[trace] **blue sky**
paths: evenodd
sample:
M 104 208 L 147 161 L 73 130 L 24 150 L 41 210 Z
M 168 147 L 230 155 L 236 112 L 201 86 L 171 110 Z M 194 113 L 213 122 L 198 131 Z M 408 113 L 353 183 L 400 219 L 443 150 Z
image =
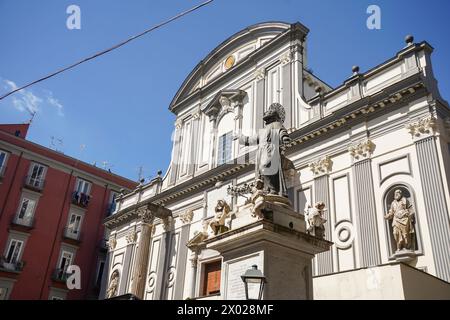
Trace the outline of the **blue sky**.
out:
M 359 65 L 362 72 L 388 59 L 404 46 L 404 35 L 413 33 L 416 42 L 427 40 L 434 48 L 433 65 L 443 98 L 450 100 L 450 47 L 448 35 L 450 28 L 450 1 L 370 1 L 358 0 L 298 1 L 216 0 L 209 5 L 108 54 L 0 101 L 0 123 L 22 123 L 30 118 L 25 108 L 34 108 L 38 110 L 28 136 L 29 140 L 47 146 L 56 147 L 66 154 L 100 166 L 107 160 L 106 168 L 136 181 L 140 165 L 146 178 L 153 177 L 159 169 L 166 171 L 170 160 L 174 116 L 168 110 L 168 105 L 184 79 L 198 62 L 223 40 L 251 24 L 272 20 L 291 22 L 300 21 L 310 29 L 308 40 L 308 62 L 314 73 L 332 86 L 337 86 L 350 76 L 352 65 Z M 201 2 L 188 0 L 131 0 L 45 0 L 40 1 L 18 0 L 0 0 L 0 94 L 38 78 L 116 43 Z M 367 7 L 376 3 L 381 9 L 381 30 L 370 30 L 366 27 Z M 66 28 L 67 8 L 72 3 L 81 8 L 81 30 L 70 30 Z

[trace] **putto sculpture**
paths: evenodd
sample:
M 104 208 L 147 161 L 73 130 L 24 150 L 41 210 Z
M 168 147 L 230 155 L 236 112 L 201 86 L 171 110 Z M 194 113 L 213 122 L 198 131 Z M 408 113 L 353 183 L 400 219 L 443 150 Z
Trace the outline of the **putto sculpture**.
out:
M 398 189 L 394 193 L 394 199 L 391 204 L 390 208 L 388 212 L 384 217 L 385 219 L 390 220 L 392 219 L 392 231 L 394 238 L 396 242 L 397 252 L 403 249 L 409 250 L 412 249 L 412 243 L 414 231 L 415 217 L 412 205 L 409 202 L 403 195 L 402 190 Z
M 327 220 L 324 217 L 325 211 L 326 211 L 325 207 L 325 203 L 321 201 L 315 203 L 314 207 L 308 206 L 305 211 L 305 218 L 307 225 L 307 233 L 315 236 L 321 238 L 325 238 L 325 229 L 324 224 Z
M 228 227 L 226 226 L 225 225 L 225 219 L 229 216 L 230 208 L 230 207 L 225 200 L 218 200 L 217 204 L 215 208 L 215 215 L 213 219 L 209 222 L 209 225 L 215 236 L 216 235 L 228 231 Z

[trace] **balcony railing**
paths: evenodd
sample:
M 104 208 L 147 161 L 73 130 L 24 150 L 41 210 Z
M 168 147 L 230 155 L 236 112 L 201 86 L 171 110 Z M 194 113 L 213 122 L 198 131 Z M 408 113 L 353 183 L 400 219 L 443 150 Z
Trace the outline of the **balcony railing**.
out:
M 12 262 L 12 263 L 7 261 L 6 257 L 2 256 L 0 256 L 0 270 L 10 272 L 19 273 L 22 271 L 25 264 L 25 262 L 24 261 L 20 261 Z
M 76 205 L 80 206 L 84 208 L 87 207 L 92 196 L 76 191 L 72 193 L 72 203 Z
M 41 178 L 38 178 L 30 176 L 27 176 L 25 177 L 24 186 L 33 190 L 40 191 L 41 191 L 44 189 L 45 183 L 45 179 Z
M 55 269 L 52 274 L 52 280 L 60 282 L 66 282 L 67 278 L 71 275 L 68 273 L 67 273 L 65 269 Z
M 64 238 L 73 240 L 77 241 L 81 241 L 81 235 L 82 235 L 80 231 L 78 230 L 74 230 L 74 229 L 69 227 L 65 227 L 64 230 L 63 234 Z
M 28 229 L 33 229 L 35 224 L 35 220 L 34 216 L 32 217 L 27 217 L 21 218 L 17 215 L 15 215 L 12 220 L 11 223 L 18 226 L 24 227 Z

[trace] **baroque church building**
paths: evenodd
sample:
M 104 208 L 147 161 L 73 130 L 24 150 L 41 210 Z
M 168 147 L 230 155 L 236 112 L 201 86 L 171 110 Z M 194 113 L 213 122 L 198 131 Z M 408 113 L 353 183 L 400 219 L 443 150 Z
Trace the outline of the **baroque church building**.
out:
M 101 297 L 112 298 L 131 293 L 141 299 L 245 299 L 241 275 L 255 263 L 267 277 L 264 297 L 302 299 L 406 299 L 450 296 L 450 109 L 446 101 L 440 96 L 431 63 L 432 47 L 426 42 L 415 43 L 412 36 L 408 36 L 403 47 L 390 59 L 363 73 L 355 65 L 352 75 L 336 88 L 332 88 L 308 70 L 306 46 L 308 29 L 299 23 L 268 22 L 250 26 L 230 37 L 208 54 L 190 73 L 174 97 L 168 109 L 176 115 L 171 163 L 166 173 L 117 198 L 116 212 L 104 221 L 109 234 L 109 250 Z M 259 146 L 241 144 L 237 136 L 257 134 L 264 127 L 263 116 L 274 102 L 284 107 L 283 122 L 290 140 L 280 148 L 289 165 L 285 173 L 289 209 L 296 214 L 286 213 L 290 220 L 286 227 L 317 249 L 301 269 L 290 263 L 289 251 L 280 250 L 269 265 L 266 260 L 267 251 L 231 259 L 222 254 L 223 245 L 211 245 L 217 238 L 238 237 L 241 213 L 251 207 L 245 217 L 251 225 L 268 217 L 248 214 L 257 206 L 250 188 L 255 188 L 255 158 Z M 277 295 L 274 289 L 279 283 L 273 270 L 283 277 L 304 277 L 301 295 L 290 291 Z M 305 227 L 296 225 L 298 221 L 308 225 L 310 211 L 320 212 L 323 223 L 320 235 L 306 234 Z

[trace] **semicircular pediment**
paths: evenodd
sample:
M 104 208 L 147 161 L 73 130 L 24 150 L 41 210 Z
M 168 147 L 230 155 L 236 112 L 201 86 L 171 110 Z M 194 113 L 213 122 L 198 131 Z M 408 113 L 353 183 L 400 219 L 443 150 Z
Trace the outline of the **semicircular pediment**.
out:
M 170 110 L 182 100 L 200 88 L 212 82 L 221 75 L 232 69 L 236 66 L 250 54 L 268 43 L 277 36 L 290 29 L 291 25 L 283 22 L 267 22 L 254 25 L 246 28 L 233 35 L 223 42 L 208 54 L 192 71 L 185 80 L 174 97 L 169 108 Z

